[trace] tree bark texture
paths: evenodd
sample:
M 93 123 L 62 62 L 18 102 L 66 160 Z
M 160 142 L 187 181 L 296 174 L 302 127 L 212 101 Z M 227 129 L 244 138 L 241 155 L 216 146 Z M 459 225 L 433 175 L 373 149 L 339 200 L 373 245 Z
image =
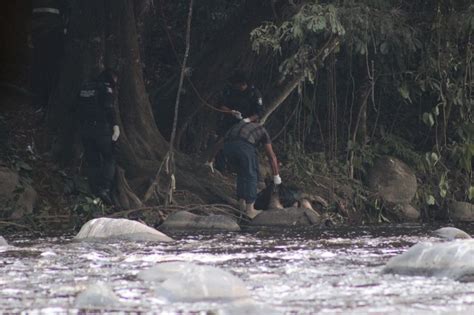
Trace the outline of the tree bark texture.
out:
M 125 208 L 135 206 L 141 202 L 136 197 L 135 191 L 139 196 L 146 190 L 159 167 L 161 161 L 168 151 L 169 146 L 157 128 L 144 83 L 133 0 L 74 0 L 72 4 L 71 22 L 65 57 L 63 61 L 59 82 L 50 101 L 51 109 L 48 118 L 48 126 L 56 140 L 57 156 L 61 161 L 71 163 L 72 159 L 78 155 L 74 148 L 77 141 L 73 110 L 78 92 L 83 81 L 97 76 L 104 67 L 112 67 L 119 72 L 118 94 L 117 103 L 121 133 L 118 143 L 119 149 L 119 170 L 117 174 L 115 201 Z M 219 177 L 211 174 L 203 167 L 197 168 L 194 161 L 176 151 L 176 176 L 178 189 L 187 190 L 198 195 L 206 202 L 218 202 L 227 201 L 234 205 L 234 199 L 230 198 L 234 189 Z M 163 183 L 166 186 L 166 178 Z

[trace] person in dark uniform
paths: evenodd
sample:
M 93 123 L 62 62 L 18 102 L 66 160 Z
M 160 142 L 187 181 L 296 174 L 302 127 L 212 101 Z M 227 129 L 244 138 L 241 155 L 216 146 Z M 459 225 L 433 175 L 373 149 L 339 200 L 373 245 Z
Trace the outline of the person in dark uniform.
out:
M 261 143 L 263 145 L 271 167 L 273 175 L 273 181 L 275 185 L 280 185 L 282 182 L 279 172 L 279 168 L 277 159 L 272 147 L 270 136 L 264 127 L 258 123 L 241 121 L 230 129 L 225 136 L 223 151 L 229 162 L 237 170 L 237 196 L 241 211 L 245 211 L 248 217 L 253 218 L 261 211 L 255 210 L 254 205 L 257 195 L 258 167 L 257 148 Z
M 120 131 L 117 120 L 117 113 L 114 106 L 114 95 L 118 76 L 112 69 L 105 69 L 96 80 L 85 82 L 80 90 L 77 110 L 80 132 L 84 149 L 84 154 L 87 165 L 87 172 L 89 184 L 93 193 L 98 195 L 103 201 L 109 204 L 111 203 L 110 194 L 111 187 L 115 176 L 115 144 L 120 135 Z
M 33 47 L 33 55 L 31 75 L 31 83 L 33 98 L 32 102 L 35 109 L 41 111 L 45 109 L 48 103 L 49 98 L 58 78 L 60 66 L 60 61 L 63 55 L 64 47 L 64 40 L 67 29 L 69 11 L 69 7 L 66 0 L 32 0 L 31 38 Z
M 220 101 L 221 104 L 220 109 L 226 112 L 225 113 L 218 124 L 217 134 L 218 138 L 215 145 L 211 151 L 210 157 L 206 163 L 213 171 L 213 162 L 216 157 L 216 167 L 218 170 L 222 170 L 225 163 L 222 158 L 223 156 L 217 153 L 222 149 L 224 136 L 231 127 L 241 121 L 247 122 L 255 122 L 259 120 L 264 111 L 262 94 L 260 92 L 255 86 L 248 84 L 248 81 L 244 74 L 240 72 L 236 72 L 230 79 L 230 86 L 226 87 L 223 92 Z

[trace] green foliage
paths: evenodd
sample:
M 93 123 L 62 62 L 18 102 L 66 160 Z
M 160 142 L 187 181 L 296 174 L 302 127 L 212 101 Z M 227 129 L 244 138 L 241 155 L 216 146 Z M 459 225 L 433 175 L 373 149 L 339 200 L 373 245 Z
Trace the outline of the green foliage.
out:
M 375 149 L 379 154 L 388 155 L 392 155 L 399 158 L 413 167 L 417 170 L 422 172 L 426 171 L 424 160 L 423 156 L 416 151 L 413 144 L 408 141 L 393 134 L 384 134 L 379 142 L 375 145 Z
M 457 167 L 461 168 L 469 173 L 472 173 L 472 161 L 474 158 L 474 123 L 465 123 L 457 128 L 457 133 L 460 140 L 459 142 L 456 142 L 450 147 L 451 151 L 451 157 L 453 161 L 455 161 Z
M 311 1 L 302 5 L 300 9 L 294 16 L 278 25 L 272 22 L 268 22 L 253 30 L 250 35 L 253 50 L 259 53 L 270 51 L 275 54 L 284 55 L 285 58 L 279 68 L 281 74 L 285 77 L 300 73 L 304 73 L 307 79 L 312 83 L 319 67 L 316 57 L 320 49 L 330 36 L 344 36 L 345 30 L 339 20 L 338 13 L 335 6 L 331 5 L 318 4 L 317 1 Z
M 83 223 L 96 217 L 104 216 L 106 211 L 106 207 L 100 198 L 92 197 L 85 195 L 79 195 L 74 203 L 71 208 L 71 212 L 75 215 L 76 221 L 76 226 L 81 226 Z

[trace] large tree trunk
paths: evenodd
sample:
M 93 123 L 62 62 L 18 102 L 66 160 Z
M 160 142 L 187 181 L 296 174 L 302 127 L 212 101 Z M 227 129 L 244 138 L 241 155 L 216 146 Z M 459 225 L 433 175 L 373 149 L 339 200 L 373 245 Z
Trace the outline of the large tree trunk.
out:
M 78 154 L 74 150 L 74 118 L 71 114 L 80 85 L 87 78 L 94 77 L 106 66 L 119 70 L 118 101 L 119 121 L 121 129 L 121 135 L 119 139 L 119 163 L 126 173 L 119 172 L 118 180 L 120 196 L 113 198 L 124 207 L 140 204 L 133 192 L 140 195 L 146 191 L 160 166 L 161 160 L 168 152 L 168 144 L 160 133 L 156 125 L 144 84 L 135 17 L 133 0 L 76 0 L 72 2 L 73 10 L 71 21 L 70 36 L 58 86 L 51 101 L 52 108 L 48 120 L 50 129 L 57 138 L 57 157 L 65 163 Z M 178 189 L 190 191 L 198 196 L 205 202 L 227 202 L 235 205 L 235 200 L 229 197 L 233 189 L 218 176 L 210 180 L 208 171 L 203 167 L 197 168 L 195 163 L 180 153 L 176 153 L 176 175 Z M 158 179 L 166 181 L 164 172 Z

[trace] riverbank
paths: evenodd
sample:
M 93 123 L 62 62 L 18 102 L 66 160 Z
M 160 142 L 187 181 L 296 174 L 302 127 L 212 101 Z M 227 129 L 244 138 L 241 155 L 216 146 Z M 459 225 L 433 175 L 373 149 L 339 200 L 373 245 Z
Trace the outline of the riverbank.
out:
M 121 209 L 117 207 L 104 205 L 101 200 L 91 195 L 85 178 L 81 176 L 82 164 L 79 158 L 66 168 L 62 168 L 53 161 L 52 152 L 54 145 L 48 148 L 46 144 L 52 144 L 44 123 L 44 114 L 33 111 L 29 104 L 29 96 L 25 91 L 3 88 L 2 90 L 2 111 L 0 115 L 0 165 L 11 181 L 9 189 L 6 180 L 3 184 L 4 191 L 10 189 L 10 196 L 3 197 L 0 225 L 0 230 L 7 232 L 28 231 L 40 234 L 49 233 L 53 230 L 59 233 L 76 231 L 87 221 L 95 217 L 109 216 L 140 220 L 154 227 L 160 226 L 170 214 L 180 211 L 190 211 L 197 215 L 224 214 L 238 220 L 244 225 L 248 224 L 248 219 L 243 218 L 238 209 L 228 204 L 207 204 L 195 192 L 178 189 L 174 194 L 176 203 L 171 205 L 148 204 L 136 209 Z M 293 187 L 298 201 L 305 199 L 321 219 L 316 225 L 326 222 L 330 225 L 358 225 L 383 223 L 431 221 L 436 218 L 428 213 L 429 208 L 423 208 L 418 195 L 416 175 L 407 165 L 395 159 L 390 159 L 380 166 L 379 176 L 374 175 L 374 184 L 349 179 L 345 174 L 342 166 L 332 165 L 316 154 L 297 154 L 294 148 L 286 149 L 279 147 L 282 158 L 282 176 L 286 185 Z M 406 168 L 405 174 L 395 173 L 390 175 L 387 166 L 396 162 L 396 168 Z M 230 173 L 218 174 L 231 186 L 234 181 L 234 175 Z M 386 187 L 383 189 L 369 189 L 370 184 L 374 187 Z M 449 216 L 437 216 L 444 220 L 453 218 Z M 384 184 L 392 179 L 396 180 L 387 186 Z

